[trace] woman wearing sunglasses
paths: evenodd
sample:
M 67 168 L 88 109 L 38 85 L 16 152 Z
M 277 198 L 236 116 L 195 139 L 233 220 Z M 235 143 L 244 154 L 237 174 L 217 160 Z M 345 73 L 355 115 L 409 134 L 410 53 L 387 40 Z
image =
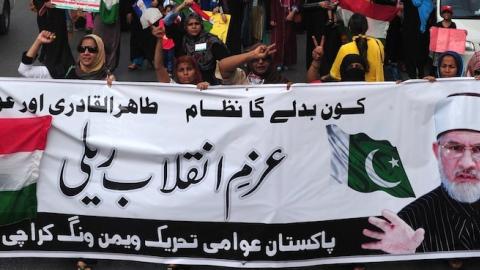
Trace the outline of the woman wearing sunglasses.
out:
M 83 37 L 80 42 L 77 48 L 78 53 L 79 53 L 77 62 L 69 68 L 65 75 L 65 79 L 103 80 L 107 80 L 109 86 L 114 79 L 114 77 L 105 66 L 105 51 L 102 39 L 95 35 L 91 34 Z M 55 38 L 55 34 L 48 31 L 41 31 L 28 51 L 23 54 L 18 70 L 21 75 L 28 78 L 38 78 L 51 79 L 53 78 L 49 70 L 46 66 L 32 66 L 33 63 L 41 46 L 51 43 Z

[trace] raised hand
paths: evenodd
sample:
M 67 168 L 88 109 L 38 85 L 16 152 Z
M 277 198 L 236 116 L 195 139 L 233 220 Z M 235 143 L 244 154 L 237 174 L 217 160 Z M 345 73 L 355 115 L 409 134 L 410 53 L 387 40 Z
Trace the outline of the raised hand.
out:
M 320 43 L 320 45 L 315 37 L 316 36 L 312 36 L 313 43 L 315 47 L 314 48 L 312 52 L 312 59 L 315 61 L 319 62 L 323 56 L 324 54 L 324 50 L 325 36 L 322 36 Z
M 194 2 L 194 0 L 186 0 L 182 3 L 186 6 L 191 6 Z
M 261 45 L 254 49 L 251 53 L 252 58 L 255 59 L 264 59 L 271 55 L 273 55 L 276 51 L 276 43 L 269 45 Z
M 369 223 L 380 229 L 382 232 L 375 231 L 364 229 L 363 233 L 365 236 L 379 240 L 375 242 L 365 243 L 360 246 L 364 249 L 377 250 L 381 250 L 387 253 L 394 254 L 410 254 L 415 253 L 416 249 L 422 242 L 424 238 L 424 229 L 420 228 L 415 231 L 396 214 L 388 210 L 383 210 L 382 215 L 386 220 L 374 217 L 368 219 Z
M 36 40 L 42 44 L 47 44 L 53 42 L 55 39 L 56 38 L 55 33 L 44 30 L 38 34 L 38 35 Z

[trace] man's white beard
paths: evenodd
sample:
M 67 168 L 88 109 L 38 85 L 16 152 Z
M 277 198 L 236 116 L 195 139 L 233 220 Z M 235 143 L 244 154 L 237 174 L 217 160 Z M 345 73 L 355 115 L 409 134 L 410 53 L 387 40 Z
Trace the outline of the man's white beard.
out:
M 451 197 L 456 200 L 463 203 L 473 203 L 480 200 L 480 181 L 475 182 L 471 183 L 459 183 L 450 181 L 445 174 L 441 162 L 439 162 L 439 169 L 441 181 L 443 186 L 447 191 L 450 196 Z M 478 176 L 480 176 L 475 170 L 473 173 Z

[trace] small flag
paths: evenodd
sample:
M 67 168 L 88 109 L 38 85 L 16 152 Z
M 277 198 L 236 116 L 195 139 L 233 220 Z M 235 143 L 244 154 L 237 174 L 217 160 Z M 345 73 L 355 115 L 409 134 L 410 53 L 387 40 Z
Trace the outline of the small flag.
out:
M 47 133 L 51 126 L 52 116 L 42 116 L 44 117 L 24 118 L 0 118 L 0 209 L 0 225 L 5 225 L 15 223 L 25 219 L 35 218 L 37 210 L 36 185 L 39 176 L 39 168 L 42 155 L 46 145 Z
M 331 177 L 342 184 L 347 182 L 349 187 L 359 192 L 368 193 L 380 190 L 385 192 L 395 197 L 401 198 L 416 197 L 404 169 L 396 147 L 392 146 L 390 142 L 385 140 L 374 140 L 364 133 L 349 135 L 333 124 L 327 126 L 328 139 L 332 149 L 331 168 Z
M 396 15 L 398 11 L 396 1 L 384 1 L 378 0 L 374 1 L 368 0 L 339 0 L 339 4 L 342 9 L 350 10 L 354 13 L 358 13 L 370 18 L 381 21 L 391 21 Z
M 210 33 L 217 36 L 224 43 L 226 43 L 228 32 L 231 17 L 232 16 L 228 14 L 224 14 L 228 21 L 224 22 L 223 23 L 222 14 L 220 13 L 213 14 L 210 10 L 205 12 L 210 16 L 212 24 L 212 28 L 210 31 Z
M 100 5 L 99 12 L 102 22 L 106 24 L 114 24 L 117 20 L 119 16 L 119 0 L 101 0 Z
M 398 11 L 397 6 L 397 0 L 339 0 L 339 5 L 342 9 L 343 16 L 346 23 L 353 13 L 358 13 L 367 17 L 369 28 L 366 35 L 372 36 L 378 38 L 385 38 L 388 27 L 390 21 L 394 19 Z
M 155 7 L 152 7 L 152 1 L 150 0 L 137 0 L 133 5 L 133 9 L 139 18 L 142 26 L 142 29 L 146 29 L 151 25 L 149 24 L 154 24 L 163 17 L 159 9 Z
M 210 20 L 210 16 L 201 9 L 200 5 L 194 2 L 188 9 L 183 9 L 182 12 L 185 16 L 187 16 L 192 13 L 196 13 L 202 18 L 203 22 L 204 31 L 209 32 L 210 32 L 213 26 L 213 24 Z M 179 5 L 184 2 L 182 0 L 174 0 L 177 5 Z

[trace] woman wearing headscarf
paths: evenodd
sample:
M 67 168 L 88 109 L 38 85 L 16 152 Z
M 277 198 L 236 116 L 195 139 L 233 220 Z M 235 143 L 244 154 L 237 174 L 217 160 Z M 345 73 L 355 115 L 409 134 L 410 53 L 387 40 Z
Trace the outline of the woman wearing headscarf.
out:
M 340 48 L 330 71 L 330 76 L 337 80 L 342 80 L 340 71 L 340 67 L 344 57 L 349 54 L 356 54 L 364 58 L 366 75 L 365 80 L 371 82 L 380 81 L 384 81 L 384 73 L 383 69 L 384 59 L 384 48 L 382 43 L 378 40 L 372 37 L 369 37 L 365 35 L 368 29 L 368 23 L 365 16 L 358 14 L 353 14 L 349 22 L 348 27 L 353 36 L 353 41 L 342 46 Z
M 201 71 L 203 79 L 213 85 L 219 84 L 218 80 L 215 78 L 214 74 L 217 62 L 230 55 L 229 52 L 224 43 L 216 36 L 206 32 L 204 29 L 201 17 L 195 13 L 190 13 L 185 20 L 185 34 L 181 42 L 182 54 L 192 56 L 195 61 L 198 65 Z
M 175 62 L 172 74 L 172 78 L 170 78 L 169 74 L 163 63 L 163 37 L 165 34 L 165 30 L 160 26 L 151 26 L 151 31 L 153 36 L 157 38 L 154 56 L 154 65 L 158 81 L 165 83 L 192 84 L 197 85 L 197 89 L 203 90 L 208 89 L 209 83 L 203 80 L 201 72 L 195 60 L 191 56 L 185 55 L 178 57 Z
M 462 57 L 457 53 L 452 51 L 448 51 L 443 53 L 439 56 L 437 64 L 438 68 L 436 72 L 435 76 L 427 76 L 423 78 L 432 82 L 436 80 L 436 78 L 444 78 L 461 77 L 464 75 L 463 62 Z
M 104 80 L 107 79 L 110 81 L 114 79 L 105 65 L 105 51 L 102 39 L 95 35 L 91 34 L 83 37 L 79 43 L 77 50 L 79 54 L 76 64 L 70 66 L 65 74 L 64 79 Z M 23 54 L 18 70 L 21 75 L 28 78 L 39 78 L 50 79 L 54 78 L 46 66 L 34 66 L 32 65 L 42 44 L 50 44 L 55 38 L 55 34 L 48 31 L 42 31 L 38 36 L 28 51 Z
M 193 12 L 182 18 L 183 25 L 183 29 L 177 24 L 171 24 L 165 23 L 167 35 L 174 39 L 176 56 L 187 55 L 192 56 L 198 65 L 201 71 L 203 79 L 213 85 L 219 84 L 219 81 L 215 78 L 214 74 L 217 62 L 218 61 L 228 56 L 229 52 L 224 43 L 216 36 L 205 31 L 202 18 L 197 14 Z M 178 5 L 173 13 L 166 16 L 176 16 L 183 9 L 190 6 L 194 0 L 185 0 L 182 4 Z
M 264 44 L 258 43 L 253 45 L 244 53 L 228 57 L 221 60 L 218 65 L 218 71 L 215 75 L 222 80 L 222 84 L 227 85 L 245 85 L 268 84 L 292 84 L 289 80 L 284 77 L 275 69 L 272 56 L 276 51 L 274 44 L 268 46 Z M 245 69 L 239 68 L 246 65 Z
M 354 54 L 350 54 L 345 56 L 342 62 L 340 69 L 341 76 L 343 82 L 350 81 L 365 81 L 366 74 L 365 70 L 366 64 L 364 59 L 360 55 Z
M 357 54 L 347 54 L 343 59 L 340 65 L 340 74 L 342 82 L 353 81 L 365 81 L 366 67 L 367 65 L 364 58 Z M 307 72 L 307 82 L 312 83 L 321 82 L 320 72 L 319 72 L 324 54 L 324 50 L 323 47 L 325 42 L 325 38 L 323 36 L 319 45 L 316 39 L 312 35 L 312 39 L 315 46 L 314 50 L 312 52 L 312 62 Z

